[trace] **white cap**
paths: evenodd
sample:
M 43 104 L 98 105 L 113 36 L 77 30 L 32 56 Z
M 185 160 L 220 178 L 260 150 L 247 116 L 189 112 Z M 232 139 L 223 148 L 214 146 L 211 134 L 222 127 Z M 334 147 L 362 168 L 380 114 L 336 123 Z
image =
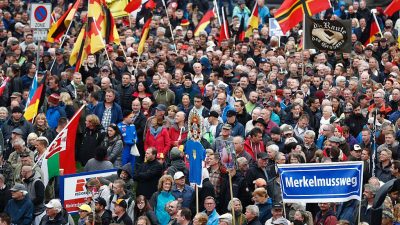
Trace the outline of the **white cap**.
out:
M 174 180 L 180 179 L 185 176 L 183 172 L 179 171 L 175 173 L 173 179 L 174 177 Z
M 368 119 L 368 123 L 371 124 L 375 123 L 374 122 L 374 118 L 372 117 L 371 117 Z M 377 119 L 376 122 L 376 126 L 381 126 L 381 124 Z
M 61 211 L 62 207 L 60 200 L 57 199 L 53 199 L 49 201 L 48 204 L 45 205 L 47 209 L 48 208 L 53 208 L 57 209 Z
M 17 22 L 14 27 L 17 29 L 19 28 L 23 28 L 26 26 L 20 22 Z

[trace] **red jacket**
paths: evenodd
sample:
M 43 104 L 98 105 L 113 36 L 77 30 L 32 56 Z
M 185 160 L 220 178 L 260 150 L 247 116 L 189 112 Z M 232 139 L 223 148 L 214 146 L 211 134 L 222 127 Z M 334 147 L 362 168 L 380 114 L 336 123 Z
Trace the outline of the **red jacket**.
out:
M 174 145 L 174 142 L 178 140 L 180 132 L 180 129 L 175 125 L 169 128 L 169 134 L 171 141 L 171 146 L 176 147 L 182 144 L 182 141 L 186 139 L 188 134 L 188 132 L 186 128 L 184 128 L 184 130 L 181 135 L 180 141 L 179 141 L 178 145 Z
M 149 148 L 150 147 L 154 147 L 157 149 L 157 153 L 164 153 L 164 155 L 167 155 L 171 147 L 171 142 L 169 134 L 167 129 L 166 128 L 162 128 L 161 132 L 155 137 L 150 133 L 150 129 L 147 130 L 146 135 L 144 146 L 144 148 L 145 150 Z
M 245 140 L 244 147 L 245 151 L 249 153 L 255 161 L 257 153 L 264 152 L 265 152 L 265 149 L 264 144 L 261 140 L 259 144 L 255 144 L 250 141 L 250 137 Z

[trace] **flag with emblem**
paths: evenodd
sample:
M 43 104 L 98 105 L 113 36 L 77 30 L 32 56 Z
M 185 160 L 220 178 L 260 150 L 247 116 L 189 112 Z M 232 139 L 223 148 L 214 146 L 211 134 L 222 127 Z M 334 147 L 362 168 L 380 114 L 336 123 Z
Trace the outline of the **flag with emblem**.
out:
M 42 159 L 41 164 L 41 169 L 43 172 L 44 185 L 46 186 L 49 180 L 53 177 L 60 175 L 60 170 L 63 170 L 64 175 L 76 173 L 75 156 L 75 145 L 76 135 L 80 119 L 81 113 L 85 105 L 83 105 L 75 114 L 65 127 L 56 137 L 49 146 L 45 152 Z
M 276 12 L 274 16 L 278 22 L 284 34 L 303 20 L 303 15 L 306 14 L 310 16 L 314 15 L 327 9 L 331 8 L 330 0 L 285 0 L 280 7 Z

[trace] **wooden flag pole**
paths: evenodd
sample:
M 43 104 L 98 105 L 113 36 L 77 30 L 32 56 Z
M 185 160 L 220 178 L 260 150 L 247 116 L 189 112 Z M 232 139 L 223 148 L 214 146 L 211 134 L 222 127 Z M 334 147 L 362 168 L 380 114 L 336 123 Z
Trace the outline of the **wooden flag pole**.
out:
M 165 9 L 166 14 L 168 19 L 168 22 L 171 34 L 172 40 L 173 40 L 175 53 L 178 54 L 176 45 L 174 36 L 171 24 L 169 17 L 168 11 L 165 3 L 165 0 L 162 0 L 163 5 Z
M 66 39 L 66 37 L 70 29 L 73 22 L 71 20 L 71 22 L 68 27 L 64 35 L 60 44 L 59 49 L 62 49 L 62 47 Z M 56 58 L 54 58 L 54 59 L 51 66 L 49 71 L 51 72 L 51 71 L 55 64 Z M 41 42 L 38 42 L 38 55 L 40 51 L 40 47 L 39 43 Z M 37 65 L 37 69 L 39 68 Z
M 231 204 L 231 211 L 233 219 L 233 221 L 232 219 L 233 225 L 237 225 L 234 223 L 236 223 L 235 218 L 234 206 L 233 206 L 234 204 L 232 200 L 233 200 L 233 195 L 232 180 L 231 172 L 228 172 L 229 178 L 229 186 L 230 190 Z
M 195 183 L 195 187 L 196 191 L 195 189 L 196 195 L 196 214 L 199 213 L 199 198 L 198 189 L 198 185 L 196 184 Z

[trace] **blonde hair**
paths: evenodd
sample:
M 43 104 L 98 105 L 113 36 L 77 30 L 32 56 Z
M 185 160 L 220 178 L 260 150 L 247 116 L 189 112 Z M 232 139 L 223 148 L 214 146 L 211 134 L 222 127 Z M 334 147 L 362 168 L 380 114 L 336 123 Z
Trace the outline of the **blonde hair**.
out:
M 171 188 L 172 190 L 172 185 L 174 182 L 173 177 L 170 175 L 164 175 L 159 179 L 158 186 L 158 190 L 161 191 L 162 191 L 162 189 L 164 182 L 170 181 L 171 183 Z
M 61 92 L 60 95 L 60 99 L 63 103 L 64 102 L 65 105 L 73 105 L 73 102 L 69 93 L 65 92 Z
M 96 126 L 100 125 L 100 120 L 96 115 L 92 114 L 91 114 L 87 116 L 86 119 L 87 120 L 92 124 L 90 125 Z
M 265 188 L 259 188 L 255 189 L 252 195 L 254 196 L 256 195 L 262 197 L 268 197 L 267 190 L 266 192 Z
M 45 122 L 44 126 L 45 128 L 49 128 L 48 122 L 45 114 L 44 113 L 40 113 L 35 117 L 34 121 L 34 125 L 39 126 L 37 123 L 38 118 L 39 119 L 43 119 Z
M 197 213 L 194 218 L 197 218 L 199 224 L 202 225 L 206 225 L 208 221 L 208 217 L 207 214 L 203 213 Z

